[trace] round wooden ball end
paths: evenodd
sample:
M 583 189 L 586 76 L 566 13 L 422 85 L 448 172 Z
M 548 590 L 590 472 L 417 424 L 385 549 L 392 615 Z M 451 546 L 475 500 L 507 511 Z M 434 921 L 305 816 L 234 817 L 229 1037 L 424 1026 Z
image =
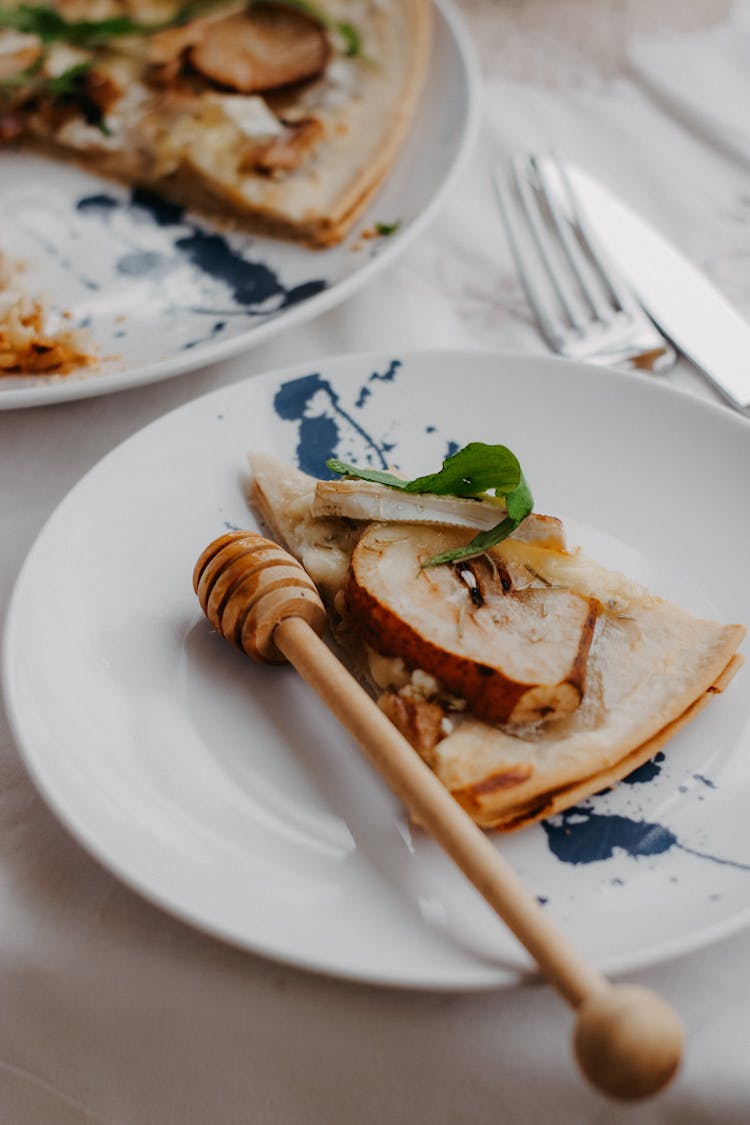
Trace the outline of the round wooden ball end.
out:
M 575 1052 L 582 1070 L 593 1085 L 611 1097 L 628 1100 L 648 1097 L 658 1092 L 671 1080 L 679 1066 L 684 1042 L 683 1028 L 674 1012 L 659 996 L 647 989 L 637 986 L 624 985 L 611 987 L 590 997 L 580 1006 L 574 1036 Z

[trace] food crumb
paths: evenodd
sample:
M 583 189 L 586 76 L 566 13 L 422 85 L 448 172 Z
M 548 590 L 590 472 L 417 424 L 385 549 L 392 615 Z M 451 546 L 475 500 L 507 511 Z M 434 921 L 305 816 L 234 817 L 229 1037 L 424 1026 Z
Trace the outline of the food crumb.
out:
M 352 246 L 352 250 L 358 250 L 362 248 L 364 242 L 370 241 L 374 239 L 388 237 L 396 233 L 399 229 L 402 221 L 398 220 L 392 223 L 376 222 L 372 226 L 365 228 L 360 232 L 357 240 Z
M 86 330 L 66 327 L 53 332 L 48 326 L 48 311 L 42 301 L 29 295 L 20 280 L 24 267 L 0 253 L 0 376 L 9 375 L 67 374 L 76 369 L 96 363 L 98 359 L 92 340 Z M 73 314 L 64 311 L 61 315 L 63 320 L 69 320 Z

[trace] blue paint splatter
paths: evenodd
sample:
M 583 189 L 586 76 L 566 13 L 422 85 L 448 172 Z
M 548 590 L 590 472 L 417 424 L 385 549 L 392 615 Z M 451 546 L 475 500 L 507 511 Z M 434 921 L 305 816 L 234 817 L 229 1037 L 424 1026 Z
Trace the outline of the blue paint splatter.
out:
M 393 359 L 385 372 L 380 373 L 376 371 L 369 376 L 368 383 L 383 382 L 393 382 L 399 369 L 403 365 L 399 359 Z M 370 386 L 366 385 L 361 388 L 357 401 L 355 404 L 359 409 L 363 408 L 372 393 Z
M 262 261 L 250 259 L 234 248 L 226 237 L 217 233 L 205 231 L 186 217 L 184 208 L 164 199 L 147 189 L 135 188 L 125 201 L 107 193 L 98 193 L 80 198 L 75 205 L 79 213 L 92 215 L 108 222 L 118 209 L 128 210 L 134 217 L 151 222 L 160 227 L 179 227 L 179 235 L 172 244 L 176 256 L 171 260 L 164 255 L 130 244 L 130 251 L 117 261 L 116 268 L 121 275 L 132 277 L 155 277 L 176 267 L 182 259 L 207 276 L 226 285 L 239 308 L 223 310 L 207 308 L 192 308 L 192 312 L 212 315 L 242 316 L 272 312 L 291 307 L 316 295 L 328 286 L 323 278 L 308 279 L 287 289 L 273 269 Z
M 342 440 L 342 432 L 346 432 L 363 442 L 369 452 L 365 458 L 368 464 L 376 463 L 380 468 L 388 467 L 382 448 L 364 428 L 341 405 L 339 396 L 330 383 L 318 373 L 313 373 L 282 384 L 274 399 L 274 407 L 280 418 L 298 423 L 297 463 L 302 470 L 318 478 L 327 479 L 332 475 L 325 462 L 336 455 Z
M 622 780 L 625 784 L 641 784 L 649 782 L 659 775 L 661 771 L 661 764 L 664 760 L 664 752 L 659 752 L 654 758 L 634 770 Z
M 191 234 L 175 241 L 175 248 L 200 270 L 209 276 L 225 283 L 231 291 L 234 300 L 241 305 L 262 304 L 270 298 L 285 293 L 276 273 L 263 263 L 250 261 L 234 250 L 223 236 L 194 229 Z
M 136 250 L 121 257 L 116 264 L 116 271 L 122 275 L 134 278 L 162 274 L 173 268 L 173 264 L 163 255 L 154 251 Z
M 575 807 L 552 819 L 542 822 L 550 848 L 557 858 L 566 863 L 577 865 L 610 859 L 618 848 L 633 856 L 653 856 L 667 851 L 677 843 L 677 837 L 659 824 L 633 820 L 619 815 L 602 815 L 580 807 Z
M 206 334 L 198 338 L 188 342 L 182 345 L 182 350 L 189 350 L 206 342 L 221 333 L 225 326 L 225 322 L 219 321 L 214 323 L 210 331 Z
M 379 381 L 386 382 L 394 382 L 398 371 L 403 363 L 398 359 L 393 359 L 386 371 L 382 373 L 374 372 L 369 377 L 369 382 L 375 382 Z
M 696 773 L 692 775 L 694 779 L 700 782 L 706 786 L 712 789 L 716 789 L 717 787 L 715 782 L 701 774 Z
M 321 279 L 315 279 L 300 284 L 286 291 L 281 307 L 288 308 L 312 297 L 316 295 L 327 288 L 327 284 L 325 280 Z
M 741 870 L 750 870 L 750 865 L 701 852 L 682 843 L 671 830 L 657 823 L 633 819 L 616 814 L 600 814 L 578 805 L 542 823 L 550 849 L 560 861 L 574 865 L 585 864 L 611 859 L 617 849 L 634 858 L 656 856 L 675 848 L 702 859 Z
M 118 200 L 110 195 L 102 193 L 98 193 L 92 195 L 80 198 L 76 204 L 76 209 L 80 212 L 108 212 L 119 207 L 120 205 Z
M 160 226 L 178 225 L 182 222 L 184 214 L 184 208 L 180 205 L 168 201 L 149 190 L 144 188 L 135 188 L 132 192 L 130 197 L 132 206 L 146 212 L 153 221 Z

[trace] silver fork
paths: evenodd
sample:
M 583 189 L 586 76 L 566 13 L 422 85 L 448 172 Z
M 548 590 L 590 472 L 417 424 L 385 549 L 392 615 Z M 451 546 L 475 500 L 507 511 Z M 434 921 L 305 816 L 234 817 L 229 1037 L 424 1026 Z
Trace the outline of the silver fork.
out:
M 594 237 L 579 206 L 563 164 L 554 155 L 530 155 L 514 158 L 509 175 L 499 169 L 494 176 L 501 213 L 518 273 L 541 332 L 550 348 L 561 355 L 590 362 L 659 371 L 675 363 L 675 351 L 649 318 Z

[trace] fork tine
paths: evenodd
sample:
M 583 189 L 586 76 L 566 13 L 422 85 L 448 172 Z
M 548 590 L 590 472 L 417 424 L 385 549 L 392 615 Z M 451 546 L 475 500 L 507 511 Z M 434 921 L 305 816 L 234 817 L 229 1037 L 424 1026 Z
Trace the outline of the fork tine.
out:
M 578 311 L 570 299 L 565 287 L 560 280 L 559 266 L 552 249 L 550 237 L 542 221 L 535 195 L 536 184 L 532 183 L 533 170 L 523 158 L 515 157 L 512 163 L 513 170 L 520 200 L 535 244 L 557 298 L 570 324 L 578 330 L 582 330 L 584 326 Z
M 504 179 L 499 170 L 495 170 L 493 178 L 501 217 L 505 228 L 508 242 L 518 274 L 530 305 L 536 317 L 539 327 L 552 350 L 558 350 L 564 338 L 562 327 L 549 302 L 548 296 L 537 283 L 533 273 L 528 267 L 516 233 L 516 227 L 513 221 L 513 204 Z
M 617 310 L 612 303 L 615 298 L 598 262 L 589 251 L 588 256 L 574 234 L 575 224 L 570 217 L 570 209 L 565 213 L 559 199 L 560 193 L 552 178 L 561 180 L 566 203 L 571 206 L 572 187 L 559 161 L 551 156 L 544 160 L 531 153 L 528 158 L 529 166 L 533 169 L 551 221 L 556 231 L 568 265 L 575 278 L 582 295 L 595 318 L 603 322 L 609 322 Z
M 533 158 L 544 168 L 549 185 L 550 171 L 557 176 L 570 222 L 603 284 L 618 308 L 632 315 L 641 313 L 640 307 L 626 285 L 620 279 L 617 272 L 609 262 L 596 237 L 592 231 L 580 207 L 564 163 L 552 154 L 547 154 L 543 159 Z M 550 185 L 550 194 L 559 198 L 561 192 Z
M 622 364 L 654 371 L 670 366 L 675 360 L 674 350 L 653 324 L 593 236 L 562 163 L 550 155 L 515 156 L 510 172 L 496 168 L 493 176 L 501 216 L 516 268 L 539 328 L 550 348 L 566 357 L 612 365 Z

